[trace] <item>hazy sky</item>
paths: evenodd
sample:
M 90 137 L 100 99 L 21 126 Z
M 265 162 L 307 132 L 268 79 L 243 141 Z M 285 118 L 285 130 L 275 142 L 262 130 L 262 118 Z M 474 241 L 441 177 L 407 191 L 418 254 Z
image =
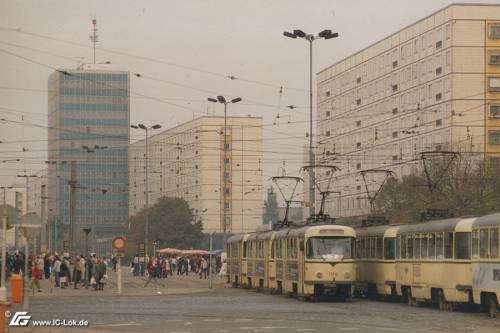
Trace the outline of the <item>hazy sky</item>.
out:
M 143 78 L 132 77 L 131 122 L 160 123 L 165 129 L 206 113 L 222 115 L 222 106 L 206 102 L 207 97 L 219 94 L 243 98 L 243 102 L 230 107 L 230 115 L 264 116 L 264 140 L 272 138 L 265 145 L 265 178 L 275 175 L 283 159 L 287 159 L 287 173 L 296 174 L 302 162 L 301 146 L 308 141 L 305 136 L 308 126 L 308 49 L 306 40 L 285 38 L 281 33 L 285 30 L 301 29 L 307 32 L 318 32 L 324 29 L 332 29 L 340 34 L 339 38 L 314 42 L 314 68 L 315 72 L 422 18 L 451 3 L 446 0 L 370 0 L 329 1 L 325 0 L 185 0 L 181 1 L 161 0 L 87 0 L 83 1 L 49 0 L 18 1 L 4 0 L 0 2 L 0 118 L 18 121 L 19 125 L 0 123 L 0 185 L 10 185 L 24 168 L 30 171 L 43 169 L 47 146 L 47 92 L 47 79 L 53 68 L 74 68 L 81 62 L 90 62 L 92 54 L 89 38 L 92 17 L 97 17 L 99 32 L 97 61 L 111 61 L 115 68 L 143 74 Z M 21 158 L 19 163 L 1 163 L 1 160 Z M 4 51 L 41 63 L 34 64 Z M 291 112 L 284 106 L 291 105 L 299 106 Z M 132 139 L 140 139 L 139 133 L 131 132 Z M 137 56 L 133 57 L 109 52 L 102 49 Z M 281 116 L 276 125 L 272 125 L 278 112 Z M 500 3 L 482 0 L 469 2 Z M 148 98 L 133 97 L 137 93 Z M 75 44 L 65 43 L 57 40 L 71 41 Z M 285 87 L 280 96 L 279 86 Z M 294 124 L 286 124 L 289 117 Z M 237 76 L 235 81 L 226 76 Z

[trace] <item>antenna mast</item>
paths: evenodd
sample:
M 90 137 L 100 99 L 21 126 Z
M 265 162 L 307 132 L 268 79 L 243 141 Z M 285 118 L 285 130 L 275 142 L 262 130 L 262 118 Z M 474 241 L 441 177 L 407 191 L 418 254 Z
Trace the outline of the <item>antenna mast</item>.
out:
M 98 41 L 98 31 L 96 18 L 94 17 L 92 21 L 92 27 L 91 34 L 89 37 L 89 38 L 93 44 L 93 62 L 95 65 L 96 61 L 96 45 Z

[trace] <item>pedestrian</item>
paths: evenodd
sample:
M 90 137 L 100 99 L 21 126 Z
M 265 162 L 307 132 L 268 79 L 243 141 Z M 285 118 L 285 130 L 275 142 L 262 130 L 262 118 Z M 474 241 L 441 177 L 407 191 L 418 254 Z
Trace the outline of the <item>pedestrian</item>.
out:
M 19 274 L 21 274 L 24 266 L 24 259 L 21 253 L 22 252 L 20 252 L 16 250 L 16 252 L 13 263 L 13 269 L 14 273 Z
M 207 271 L 208 265 L 207 261 L 204 257 L 201 259 L 200 270 L 200 279 L 202 279 L 202 277 L 206 279 L 207 277 Z
M 38 292 L 42 292 L 41 288 L 40 287 L 39 281 L 42 277 L 42 272 L 39 267 L 39 265 L 35 262 L 37 261 L 33 261 L 31 269 L 31 288 L 34 296 L 35 290 L 34 288 L 36 285 Z
M 113 270 L 113 272 L 116 272 L 117 260 L 116 256 L 113 256 L 112 261 L 111 259 Z
M 104 288 L 107 283 L 107 278 L 108 278 L 106 273 L 107 267 L 105 260 L 103 258 L 99 264 L 99 290 L 104 290 Z
M 55 285 L 56 287 L 60 287 L 60 274 L 61 262 L 58 256 L 56 256 L 54 262 L 52 270 L 54 273 L 55 281 Z
M 154 278 L 154 282 L 157 283 L 156 278 L 156 271 L 155 262 L 153 258 L 149 258 L 146 268 L 149 275 L 148 279 L 146 282 L 144 286 L 144 289 Z
M 66 259 L 67 258 L 63 258 L 61 262 L 60 269 L 60 275 L 59 273 L 60 279 L 60 287 L 63 288 L 64 288 L 69 285 L 69 282 L 71 278 L 70 274 L 69 263 Z
M 221 268 L 219 272 L 219 276 L 220 278 L 224 278 L 227 274 L 227 263 L 225 259 L 223 261 L 222 259 L 222 264 Z
M 190 275 L 189 274 L 190 266 L 190 261 L 189 257 L 186 257 L 184 263 L 184 268 L 186 276 Z
M 43 268 L 44 273 L 44 277 L 45 279 L 49 279 L 50 277 L 50 268 L 52 264 L 52 257 L 50 253 L 51 252 L 49 252 L 45 254 L 44 261 L 44 270 Z
M 74 289 L 78 289 L 78 287 L 77 286 L 81 279 L 83 269 L 81 260 L 80 256 L 76 256 L 74 263 L 74 272 L 73 277 Z

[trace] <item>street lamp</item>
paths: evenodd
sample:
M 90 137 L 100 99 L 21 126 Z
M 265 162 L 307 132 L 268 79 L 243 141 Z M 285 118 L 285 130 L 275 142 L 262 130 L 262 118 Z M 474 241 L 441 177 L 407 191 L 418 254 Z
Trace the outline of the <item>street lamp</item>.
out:
M 215 103 L 219 102 L 220 103 L 224 104 L 224 144 L 223 179 L 224 186 L 223 195 L 223 224 L 224 244 L 226 240 L 227 218 L 226 205 L 227 199 L 226 201 L 227 194 L 226 192 L 228 179 L 227 174 L 227 131 L 227 105 L 237 103 L 243 100 L 239 97 L 238 97 L 231 100 L 227 101 L 224 96 L 217 96 L 217 99 L 208 97 L 208 101 Z
M 312 34 L 308 34 L 300 30 L 297 29 L 292 32 L 283 31 L 283 35 L 292 39 L 301 38 L 305 39 L 309 42 L 310 56 L 310 118 L 309 153 L 309 165 L 314 166 L 315 164 L 313 149 L 313 87 L 312 83 L 313 77 L 313 48 L 312 46 L 314 41 L 321 38 L 330 39 L 338 37 L 338 33 L 332 33 L 332 31 L 328 29 L 322 31 L 316 36 Z M 314 205 L 315 203 L 315 191 L 314 187 L 315 185 L 314 181 L 315 181 L 314 169 L 312 167 L 309 174 L 310 182 L 309 186 L 310 208 L 310 216 L 314 215 L 315 211 Z
M 0 302 L 6 303 L 7 299 L 7 291 L 5 285 L 5 279 L 6 257 L 6 250 L 7 246 L 6 242 L 7 216 L 6 192 L 7 189 L 12 189 L 12 186 L 8 187 L 0 187 L 3 191 L 4 198 L 3 199 L 3 211 L 2 234 L 2 246 L 1 253 L 2 257 L 1 266 L 1 272 L 0 277 L 1 275 L 0 296 Z
M 148 166 L 148 142 L 149 132 L 153 130 L 160 129 L 162 125 L 156 124 L 148 127 L 141 123 L 137 125 L 131 125 L 130 127 L 134 129 L 141 129 L 145 131 L 146 137 L 145 142 L 146 140 L 146 156 L 145 161 L 146 173 L 146 177 L 145 204 L 146 208 L 149 208 L 149 188 L 148 177 L 149 173 Z M 148 245 L 149 223 L 149 212 L 147 212 L 145 219 L 145 244 L 144 242 L 145 250 L 145 256 L 149 255 L 148 250 Z

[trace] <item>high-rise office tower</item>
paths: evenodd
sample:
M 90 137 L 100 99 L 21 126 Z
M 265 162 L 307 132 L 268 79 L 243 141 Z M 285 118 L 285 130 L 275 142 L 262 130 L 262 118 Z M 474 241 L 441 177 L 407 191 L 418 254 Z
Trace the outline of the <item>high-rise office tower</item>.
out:
M 50 233 L 56 251 L 70 250 L 75 251 L 84 251 L 87 247 L 92 251 L 104 254 L 111 251 L 111 241 L 114 236 L 122 233 L 128 217 L 128 153 L 130 116 L 129 73 L 110 69 L 108 64 L 81 65 L 77 70 L 57 70 L 49 77 L 48 114 L 48 198 L 49 208 L 48 217 Z M 84 229 L 91 229 L 86 238 Z

